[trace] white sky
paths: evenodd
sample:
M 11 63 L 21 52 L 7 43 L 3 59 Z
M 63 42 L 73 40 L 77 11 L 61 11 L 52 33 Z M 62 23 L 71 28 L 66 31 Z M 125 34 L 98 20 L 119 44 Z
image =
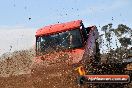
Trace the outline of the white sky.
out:
M 27 49 L 33 47 L 35 43 L 35 30 L 30 28 L 18 27 L 10 27 L 12 28 L 6 27 L 6 28 L 4 27 L 2 28 L 0 28 L 0 55 L 6 52 L 11 52 L 15 50 Z

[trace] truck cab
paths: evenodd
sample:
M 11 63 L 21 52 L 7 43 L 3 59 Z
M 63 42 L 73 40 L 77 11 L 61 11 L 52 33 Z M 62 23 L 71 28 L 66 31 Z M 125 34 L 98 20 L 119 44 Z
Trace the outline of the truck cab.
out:
M 47 59 L 51 59 L 55 58 L 56 55 L 52 53 L 55 51 L 56 52 L 67 52 L 73 61 L 73 62 L 77 63 L 78 62 L 82 59 L 86 46 L 87 45 L 92 48 L 94 48 L 96 38 L 97 39 L 98 34 L 97 29 L 95 26 L 88 27 L 84 27 L 82 20 L 77 20 L 75 21 L 74 21 L 63 23 L 51 25 L 43 27 L 37 30 L 36 35 L 36 56 L 40 58 L 41 58 L 45 55 L 49 54 L 50 53 L 49 57 L 47 57 Z M 88 36 L 93 35 L 90 37 Z M 46 59 L 45 57 L 44 59 Z M 90 44 L 87 44 L 88 43 Z

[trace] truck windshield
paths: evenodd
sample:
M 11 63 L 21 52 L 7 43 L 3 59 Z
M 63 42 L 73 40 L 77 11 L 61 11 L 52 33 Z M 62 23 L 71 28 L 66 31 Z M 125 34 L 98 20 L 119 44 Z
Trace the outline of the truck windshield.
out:
M 55 34 L 46 36 L 42 36 L 37 38 L 37 44 L 36 42 L 37 46 L 37 50 L 41 52 L 43 52 L 49 50 L 63 49 L 76 48 L 82 47 L 82 40 L 81 35 L 79 29 L 75 29 L 77 30 L 72 30 L 68 31 Z

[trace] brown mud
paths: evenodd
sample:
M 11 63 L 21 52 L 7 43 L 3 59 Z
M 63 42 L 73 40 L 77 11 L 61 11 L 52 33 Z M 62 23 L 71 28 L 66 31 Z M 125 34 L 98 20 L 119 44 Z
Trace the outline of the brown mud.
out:
M 71 64 L 70 62 L 70 64 L 63 60 L 64 61 L 60 60 L 54 62 L 56 63 L 45 62 L 45 63 L 37 64 L 33 66 L 32 57 L 33 59 L 35 55 L 33 51 L 29 50 L 26 50 L 22 51 L 17 51 L 10 54 L 5 55 L 0 58 L 1 59 L 0 64 L 0 88 L 85 88 L 78 85 L 77 84 L 75 76 L 76 72 L 74 73 L 75 70 L 74 69 Z M 46 67 L 45 64 L 47 63 L 49 63 Z M 67 58 L 69 57 L 64 57 Z
M 70 61 L 68 63 L 67 59 L 60 60 L 58 61 L 54 61 L 57 63 L 42 62 L 44 63 L 33 65 L 32 59 L 35 55 L 33 51 L 31 50 L 25 50 L 23 51 L 17 51 L 10 54 L 12 55 L 5 55 L 0 58 L 1 59 L 0 64 L 0 88 L 89 88 L 87 85 L 83 86 L 79 86 L 76 79 L 77 73 L 74 69 L 75 69 Z M 131 88 L 131 85 L 129 85 L 125 88 Z M 47 66 L 44 64 L 48 64 Z M 67 58 L 69 57 L 64 57 Z M 61 57 L 60 59 L 62 59 Z

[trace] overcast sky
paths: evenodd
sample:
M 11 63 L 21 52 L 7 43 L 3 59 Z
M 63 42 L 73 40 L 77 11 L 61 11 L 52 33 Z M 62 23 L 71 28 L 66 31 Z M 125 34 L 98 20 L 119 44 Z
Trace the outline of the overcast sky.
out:
M 65 22 L 73 20 L 82 19 L 84 23 L 85 26 L 94 25 L 96 25 L 100 30 L 99 26 L 101 26 L 109 23 L 113 23 L 115 26 L 121 23 L 127 25 L 132 28 L 132 10 L 131 12 L 132 6 L 132 0 L 1 0 L 0 5 L 0 54 L 1 54 L 5 52 L 10 52 L 10 48 L 12 47 L 11 51 L 17 50 L 20 49 L 24 49 L 32 47 L 35 41 L 35 37 L 34 36 L 37 29 L 42 27 L 46 25 L 53 24 L 59 22 Z M 30 20 L 28 19 L 31 18 Z

